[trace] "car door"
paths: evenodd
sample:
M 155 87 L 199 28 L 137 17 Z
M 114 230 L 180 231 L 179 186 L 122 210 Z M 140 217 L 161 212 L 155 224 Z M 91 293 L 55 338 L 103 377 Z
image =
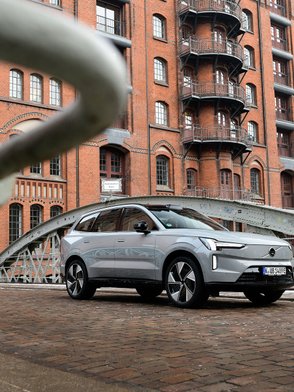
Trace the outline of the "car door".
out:
M 143 210 L 138 207 L 125 207 L 122 214 L 121 220 L 120 229 L 117 233 L 117 237 L 115 241 L 115 265 L 116 275 L 118 278 L 133 279 L 140 279 L 151 280 L 155 279 L 155 249 L 157 228 L 155 224 L 152 220 Z M 139 222 L 144 221 L 148 223 L 149 233 L 136 232 L 134 228 L 134 224 Z
M 112 208 L 100 212 L 93 225 L 90 232 L 84 238 L 84 250 L 87 249 L 88 256 L 87 257 L 88 263 L 87 263 L 89 278 L 110 278 L 114 276 L 114 272 L 115 252 L 114 245 L 117 235 L 117 225 L 121 210 L 120 208 Z

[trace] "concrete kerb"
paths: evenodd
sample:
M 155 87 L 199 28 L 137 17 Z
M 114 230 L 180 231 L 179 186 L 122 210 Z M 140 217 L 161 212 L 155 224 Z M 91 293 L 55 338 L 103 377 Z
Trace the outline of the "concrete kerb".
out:
M 7 288 L 23 289 L 34 290 L 39 289 L 62 290 L 66 291 L 65 284 L 55 284 L 21 283 L 0 283 L 0 289 Z M 116 288 L 108 287 L 110 288 L 104 287 L 106 288 L 99 288 L 99 292 L 103 293 L 126 294 L 133 294 L 137 295 L 136 290 L 127 288 Z M 221 292 L 220 295 L 221 298 L 237 298 L 241 299 L 246 297 L 240 292 Z M 289 290 L 286 290 L 280 300 L 294 301 L 294 287 Z M 162 295 L 166 295 L 164 291 Z

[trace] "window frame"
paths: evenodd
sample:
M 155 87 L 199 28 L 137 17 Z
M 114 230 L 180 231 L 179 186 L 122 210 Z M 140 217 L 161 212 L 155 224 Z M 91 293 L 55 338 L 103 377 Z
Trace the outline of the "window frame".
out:
M 165 102 L 161 101 L 156 101 L 155 104 L 155 123 L 156 125 L 168 127 L 169 125 L 168 106 Z
M 166 41 L 167 39 L 167 32 L 166 19 L 163 15 L 159 14 L 153 14 L 152 19 L 152 28 L 153 38 Z
M 23 72 L 21 70 L 17 69 L 12 69 L 10 70 L 9 81 L 9 94 L 10 98 L 16 99 L 23 100 L 24 92 Z
M 159 187 L 170 188 L 170 158 L 165 155 L 161 154 L 156 156 L 156 186 Z
M 50 78 L 49 83 L 49 103 L 50 105 L 59 107 L 62 106 L 62 84 L 60 80 L 54 78 Z
M 23 235 L 23 207 L 21 204 L 17 203 L 13 203 L 9 205 L 9 244 L 10 244 L 15 241 Z M 17 211 L 16 209 L 13 211 L 14 207 L 17 207 Z
M 167 85 L 168 83 L 167 65 L 167 61 L 164 59 L 160 57 L 155 57 L 154 60 L 153 64 L 154 76 L 154 81 L 157 83 L 163 84 Z
M 34 73 L 30 75 L 30 100 L 31 102 L 40 103 L 42 104 L 43 102 L 43 88 L 44 90 L 43 82 L 43 78 L 41 75 Z

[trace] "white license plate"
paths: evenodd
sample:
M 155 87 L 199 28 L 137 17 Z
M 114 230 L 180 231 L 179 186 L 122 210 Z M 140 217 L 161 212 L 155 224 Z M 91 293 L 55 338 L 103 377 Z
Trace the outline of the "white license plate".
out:
M 262 273 L 263 275 L 272 276 L 277 276 L 286 275 L 286 267 L 263 267 L 262 269 Z

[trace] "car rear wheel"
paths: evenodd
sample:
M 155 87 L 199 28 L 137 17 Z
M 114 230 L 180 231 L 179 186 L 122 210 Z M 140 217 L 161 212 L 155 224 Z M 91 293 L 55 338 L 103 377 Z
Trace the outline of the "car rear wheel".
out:
M 88 276 L 86 268 L 84 264 L 81 260 L 74 260 L 70 262 L 66 272 L 65 278 L 67 291 L 70 296 L 74 299 L 80 299 L 78 300 L 88 299 L 92 298 L 97 288 L 88 281 Z
M 268 305 L 280 299 L 284 292 L 284 290 L 278 290 L 276 291 L 244 291 L 244 294 L 246 297 L 248 299 L 254 304 L 259 306 Z
M 165 284 L 167 293 L 170 300 L 176 306 L 185 308 L 198 307 L 203 305 L 208 298 L 208 294 L 205 289 L 201 271 L 199 266 L 190 258 L 181 256 L 175 258 L 168 267 L 165 276 Z
M 136 290 L 139 295 L 146 300 L 152 300 L 161 294 L 163 290 L 161 286 L 157 285 L 146 285 L 144 286 L 140 286 L 136 287 Z

